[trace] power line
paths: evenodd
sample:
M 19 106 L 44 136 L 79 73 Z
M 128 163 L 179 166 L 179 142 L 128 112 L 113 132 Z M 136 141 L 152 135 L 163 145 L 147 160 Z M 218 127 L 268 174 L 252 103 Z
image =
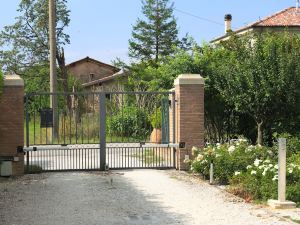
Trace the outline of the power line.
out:
M 213 20 L 198 16 L 188 12 L 181 10 L 175 8 L 174 10 L 183 14 L 196 18 L 200 20 L 215 24 L 220 26 L 224 26 L 224 24 Z

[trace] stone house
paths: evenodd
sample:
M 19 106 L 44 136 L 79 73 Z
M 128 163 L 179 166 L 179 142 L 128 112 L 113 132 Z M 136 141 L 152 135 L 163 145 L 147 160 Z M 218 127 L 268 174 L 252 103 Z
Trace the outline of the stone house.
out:
M 71 63 L 66 66 L 68 73 L 76 78 L 82 85 L 85 91 L 112 91 L 123 90 L 123 85 L 127 80 L 128 74 L 122 70 L 113 66 L 88 57 L 87 57 Z
M 245 26 L 233 31 L 231 26 L 232 18 L 230 14 L 225 15 L 225 34 L 210 41 L 212 44 L 216 44 L 222 41 L 228 40 L 232 34 L 241 35 L 251 32 L 263 33 L 264 32 L 281 32 L 285 31 L 298 34 L 300 35 L 300 8 L 296 7 L 289 7 L 274 14 L 259 20 L 255 22 Z

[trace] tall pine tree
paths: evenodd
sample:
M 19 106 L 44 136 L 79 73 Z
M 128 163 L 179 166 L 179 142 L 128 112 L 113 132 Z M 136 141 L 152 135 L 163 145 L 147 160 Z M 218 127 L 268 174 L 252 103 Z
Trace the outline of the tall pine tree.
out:
M 146 18 L 145 21 L 139 18 L 135 26 L 133 26 L 132 38 L 129 41 L 129 56 L 132 58 L 143 61 L 153 61 L 156 66 L 161 58 L 167 56 L 174 53 L 173 46 L 178 46 L 179 42 L 178 37 L 178 30 L 176 20 L 173 15 L 174 3 L 170 4 L 170 0 L 142 0 L 142 11 Z

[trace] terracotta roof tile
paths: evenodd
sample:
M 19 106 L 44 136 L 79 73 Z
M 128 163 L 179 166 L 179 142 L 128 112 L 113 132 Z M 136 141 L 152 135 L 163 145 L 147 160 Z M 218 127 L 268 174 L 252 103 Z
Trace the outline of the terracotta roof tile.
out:
M 258 21 L 251 25 L 249 26 L 300 26 L 300 9 L 297 10 L 295 7 L 290 7 L 265 18 L 259 21 Z
M 300 8 L 296 10 L 296 7 L 289 7 L 274 14 L 270 16 L 264 18 L 260 20 L 253 23 L 249 24 L 234 31 L 232 32 L 237 33 L 256 27 L 291 27 L 300 26 Z M 212 43 L 216 41 L 222 40 L 222 39 L 227 37 L 231 34 L 226 34 L 222 36 L 217 38 L 216 38 L 211 41 Z

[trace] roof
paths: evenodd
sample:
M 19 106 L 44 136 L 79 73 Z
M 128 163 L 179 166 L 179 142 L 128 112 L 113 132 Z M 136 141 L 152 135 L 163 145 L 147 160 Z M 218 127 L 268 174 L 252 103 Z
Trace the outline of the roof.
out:
M 120 69 L 114 66 L 104 63 L 89 57 L 85 57 L 85 58 L 75 61 L 65 66 L 68 68 L 68 67 L 72 67 L 80 63 L 87 62 L 91 62 L 99 65 L 110 69 L 114 71 L 115 72 L 121 71 L 120 70 Z
M 103 83 L 113 80 L 117 78 L 128 76 L 130 74 L 127 71 L 121 70 L 120 71 L 110 76 L 109 76 L 96 80 L 86 83 L 82 84 L 83 87 L 87 87 L 95 85 L 102 83 Z
M 296 7 L 290 7 L 276 13 L 272 15 L 259 20 L 244 27 L 240 28 L 235 31 L 232 32 L 234 33 L 239 33 L 246 30 L 253 28 L 260 27 L 300 27 L 300 9 L 296 9 Z M 210 42 L 214 42 L 222 39 L 226 37 L 231 35 L 230 33 L 214 39 Z

